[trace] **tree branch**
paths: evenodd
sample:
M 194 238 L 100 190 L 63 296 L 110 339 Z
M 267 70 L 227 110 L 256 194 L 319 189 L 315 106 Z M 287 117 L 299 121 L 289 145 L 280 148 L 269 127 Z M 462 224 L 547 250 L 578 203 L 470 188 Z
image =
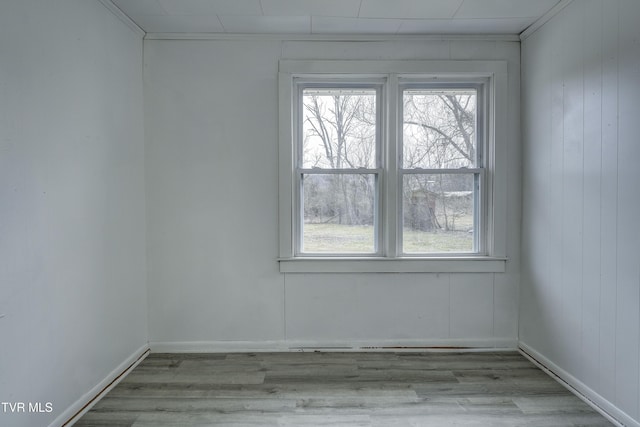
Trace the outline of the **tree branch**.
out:
M 450 136 L 446 134 L 436 127 L 427 124 L 414 121 L 404 121 L 404 124 L 419 126 L 425 129 L 432 130 L 440 135 L 446 140 L 463 156 L 468 160 L 472 162 L 473 161 L 469 154 L 464 151 Z

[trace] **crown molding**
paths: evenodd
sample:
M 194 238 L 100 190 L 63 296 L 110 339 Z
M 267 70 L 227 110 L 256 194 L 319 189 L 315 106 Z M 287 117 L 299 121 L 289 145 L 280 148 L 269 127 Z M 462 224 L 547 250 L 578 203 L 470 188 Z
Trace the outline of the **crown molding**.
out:
M 143 37 L 145 36 L 146 32 L 140 27 L 119 8 L 110 0 L 97 0 L 102 4 L 119 19 L 137 34 Z
M 146 33 L 145 40 L 204 40 L 253 41 L 258 40 L 265 41 L 324 41 L 365 42 L 388 41 L 458 41 L 462 40 L 516 42 L 520 42 L 518 34 L 429 34 L 419 35 L 377 34 L 249 34 L 227 33 Z
M 560 2 L 527 28 L 520 34 L 520 40 L 523 41 L 529 37 L 566 7 L 574 1 L 572 0 L 561 0 Z

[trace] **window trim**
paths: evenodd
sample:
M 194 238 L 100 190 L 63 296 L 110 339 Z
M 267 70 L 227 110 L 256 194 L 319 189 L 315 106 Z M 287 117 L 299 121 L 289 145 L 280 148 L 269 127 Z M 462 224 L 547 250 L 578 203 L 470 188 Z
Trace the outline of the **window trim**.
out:
M 281 272 L 502 272 L 506 269 L 506 171 L 507 65 L 505 61 L 461 61 L 315 60 L 280 60 L 279 66 L 279 263 Z M 298 113 L 294 103 L 296 86 L 293 79 L 317 79 L 324 76 L 326 80 L 346 78 L 345 82 L 373 80 L 385 76 L 387 91 L 383 90 L 381 104 L 386 122 L 381 123 L 381 131 L 385 138 L 394 139 L 393 143 L 383 145 L 383 159 L 396 159 L 383 165 L 380 185 L 384 194 L 393 194 L 379 201 L 381 205 L 380 222 L 392 226 L 383 227 L 379 242 L 382 246 L 379 253 L 371 256 L 330 254 L 324 257 L 314 254 L 302 256 L 296 255 L 296 193 L 294 175 L 296 148 L 296 139 L 292 133 Z M 486 113 L 485 169 L 486 217 L 484 229 L 486 246 L 482 254 L 400 254 L 399 230 L 389 230 L 396 227 L 400 207 L 397 141 L 402 131 L 390 117 L 399 117 L 398 99 L 403 81 L 437 82 L 488 78 L 485 97 Z

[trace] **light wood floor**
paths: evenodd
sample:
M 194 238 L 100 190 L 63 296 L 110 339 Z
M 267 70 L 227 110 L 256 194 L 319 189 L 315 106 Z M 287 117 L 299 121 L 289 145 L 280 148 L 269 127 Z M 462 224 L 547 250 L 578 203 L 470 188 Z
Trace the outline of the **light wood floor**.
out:
M 149 427 L 154 426 L 483 426 L 612 426 L 606 420 L 519 354 L 497 352 L 493 353 L 268 353 L 246 354 L 151 354 L 76 424 L 77 427 L 104 426 Z

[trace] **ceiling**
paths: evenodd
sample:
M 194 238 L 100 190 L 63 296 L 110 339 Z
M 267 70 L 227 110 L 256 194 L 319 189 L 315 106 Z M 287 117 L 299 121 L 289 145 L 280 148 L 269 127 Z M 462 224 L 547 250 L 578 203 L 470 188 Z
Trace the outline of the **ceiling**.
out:
M 559 0 L 110 0 L 147 33 L 189 33 L 322 34 L 519 34 L 560 2 Z

